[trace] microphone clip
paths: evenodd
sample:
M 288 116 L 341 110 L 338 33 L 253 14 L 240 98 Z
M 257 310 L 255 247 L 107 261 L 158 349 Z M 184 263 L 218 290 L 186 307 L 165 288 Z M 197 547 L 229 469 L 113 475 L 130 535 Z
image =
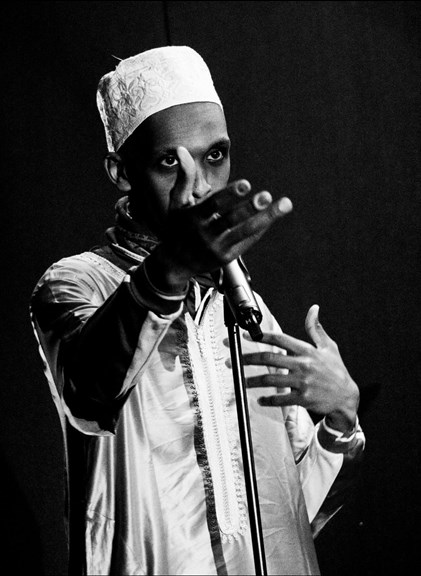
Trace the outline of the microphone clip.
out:
M 240 327 L 248 331 L 252 339 L 256 341 L 261 340 L 263 334 L 259 326 L 262 320 L 262 314 L 256 300 L 250 285 L 251 278 L 247 268 L 241 257 L 220 269 L 212 275 L 218 291 L 224 294 L 232 313 L 234 319 Z

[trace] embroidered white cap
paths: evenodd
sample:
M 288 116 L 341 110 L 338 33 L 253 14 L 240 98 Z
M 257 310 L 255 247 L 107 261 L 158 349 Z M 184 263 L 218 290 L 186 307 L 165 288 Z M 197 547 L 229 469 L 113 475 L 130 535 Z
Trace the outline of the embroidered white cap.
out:
M 159 111 L 176 105 L 195 102 L 213 102 L 223 107 L 216 92 L 210 72 L 202 57 L 192 48 L 185 46 L 168 46 L 149 50 L 120 61 L 115 70 L 103 76 L 99 83 L 97 93 L 97 105 L 104 125 L 108 151 L 117 151 L 138 126 L 148 117 Z

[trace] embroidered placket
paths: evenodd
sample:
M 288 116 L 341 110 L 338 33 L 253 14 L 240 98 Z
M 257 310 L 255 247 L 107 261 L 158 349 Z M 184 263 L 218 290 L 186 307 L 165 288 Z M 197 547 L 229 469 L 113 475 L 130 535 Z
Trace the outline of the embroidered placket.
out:
M 194 330 L 192 361 L 192 366 L 198 398 L 205 441 L 214 490 L 217 517 L 222 540 L 230 540 L 244 533 L 247 528 L 247 517 L 244 486 L 240 472 L 239 455 L 239 441 L 235 423 L 230 412 L 230 397 L 232 393 L 231 383 L 224 380 L 222 363 L 226 360 L 219 351 L 219 346 L 214 325 L 214 307 L 211 303 L 207 309 L 206 326 L 196 324 L 189 319 L 190 328 Z

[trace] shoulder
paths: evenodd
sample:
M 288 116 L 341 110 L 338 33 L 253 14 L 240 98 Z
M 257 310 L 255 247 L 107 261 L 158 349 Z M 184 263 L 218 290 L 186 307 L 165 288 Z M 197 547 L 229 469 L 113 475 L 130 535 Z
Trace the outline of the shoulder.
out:
M 91 297 L 98 293 L 103 297 L 106 297 L 115 290 L 122 281 L 126 273 L 118 267 L 99 255 L 92 252 L 84 252 L 80 254 L 65 257 L 54 263 L 46 270 L 37 283 L 32 294 L 32 302 L 39 300 L 69 298 L 82 295 L 87 298 Z

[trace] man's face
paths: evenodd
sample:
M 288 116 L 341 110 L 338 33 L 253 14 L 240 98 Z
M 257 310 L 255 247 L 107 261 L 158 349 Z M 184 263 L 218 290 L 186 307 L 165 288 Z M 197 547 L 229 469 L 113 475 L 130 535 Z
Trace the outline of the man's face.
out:
M 145 120 L 132 136 L 126 162 L 128 179 L 131 185 L 130 198 L 130 210 L 135 220 L 145 223 L 152 231 L 159 235 L 164 228 L 170 200 L 170 194 L 176 183 L 178 178 L 182 177 L 180 165 L 176 152 L 177 147 L 181 146 L 187 149 L 195 163 L 196 173 L 192 201 L 196 202 L 205 195 L 225 187 L 228 182 L 230 170 L 230 146 L 224 114 L 217 104 L 200 102 L 174 106 L 156 113 Z

